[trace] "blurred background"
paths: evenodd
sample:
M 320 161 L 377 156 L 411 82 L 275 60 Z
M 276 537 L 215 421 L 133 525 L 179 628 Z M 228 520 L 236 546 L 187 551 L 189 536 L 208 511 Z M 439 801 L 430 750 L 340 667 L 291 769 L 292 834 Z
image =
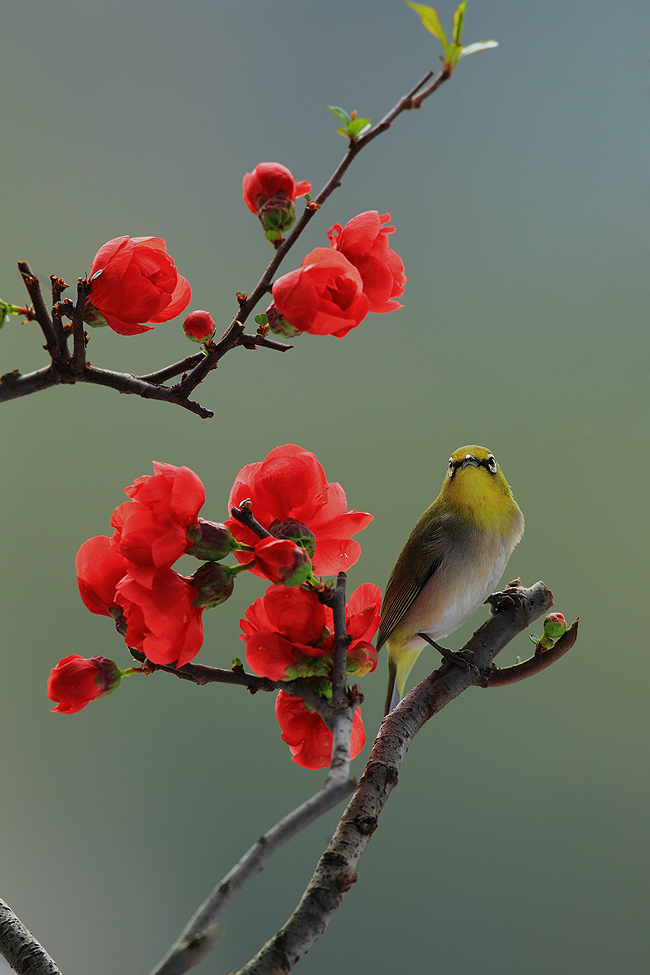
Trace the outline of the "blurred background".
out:
M 74 555 L 85 538 L 104 533 L 125 486 L 159 460 L 192 467 L 207 485 L 206 517 L 221 521 L 236 472 L 280 443 L 295 442 L 316 453 L 330 481 L 341 481 L 351 507 L 374 513 L 348 584 L 384 583 L 414 521 L 440 490 L 450 451 L 469 442 L 493 449 L 526 517 L 526 533 L 506 569 L 529 585 L 541 578 L 555 593 L 557 610 L 582 621 L 575 651 L 540 676 L 507 689 L 468 692 L 426 726 L 416 740 L 351 889 L 330 928 L 299 966 L 306 975 L 360 971 L 387 975 L 403 969 L 473 975 L 647 972 L 649 879 L 647 651 L 649 203 L 650 10 L 639 0 L 527 3 L 469 0 L 463 42 L 497 39 L 500 47 L 468 58 L 420 112 L 408 113 L 361 155 L 285 265 L 290 270 L 339 223 L 369 208 L 391 213 L 408 278 L 403 311 L 370 318 L 343 340 L 302 335 L 291 353 L 233 351 L 197 392 L 214 420 L 96 387 L 61 387 L 1 405 L 3 662 L 0 683 L 0 892 L 68 974 L 148 973 L 216 882 L 263 831 L 319 787 L 325 776 L 293 765 L 275 723 L 272 698 L 220 686 L 199 688 L 163 675 L 126 680 L 118 693 L 71 717 L 50 714 L 44 686 L 51 666 L 68 653 L 104 654 L 126 667 L 128 656 L 110 621 L 86 612 L 75 585 Z M 378 121 L 438 59 L 438 43 L 399 0 L 299 3 L 294 0 L 82 0 L 10 2 L 3 11 L 0 298 L 20 304 L 27 299 L 15 263 L 26 259 L 45 283 L 55 273 L 74 285 L 104 241 L 123 234 L 161 236 L 194 291 L 191 308 L 207 308 L 224 331 L 236 309 L 235 292 L 252 290 L 273 252 L 241 198 L 241 178 L 260 161 L 280 161 L 319 191 L 346 150 L 328 103 Z M 339 812 L 316 823 L 256 878 L 222 918 L 228 934 L 200 971 L 235 972 L 286 919 L 311 875 Z M 88 359 L 103 368 L 147 373 L 192 352 L 178 320 L 131 339 L 92 329 Z M 223 666 L 243 651 L 237 620 L 265 586 L 247 577 L 230 602 L 208 614 L 201 662 Z M 40 331 L 13 318 L 0 334 L 0 372 L 46 365 Z M 386 675 L 384 661 L 362 685 L 368 744 L 354 766 L 359 776 L 381 717 Z M 524 633 L 501 654 L 502 665 L 533 650 Z M 483 610 L 447 642 L 459 647 L 486 615 Z M 450 29 L 455 1 L 437 0 L 442 23 Z M 412 676 L 421 680 L 437 662 L 424 652 Z

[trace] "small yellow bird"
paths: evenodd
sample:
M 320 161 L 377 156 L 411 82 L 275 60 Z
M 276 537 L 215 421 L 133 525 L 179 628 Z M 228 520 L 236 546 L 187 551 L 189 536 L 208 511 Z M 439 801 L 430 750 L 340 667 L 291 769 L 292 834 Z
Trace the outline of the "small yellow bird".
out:
M 446 476 L 439 495 L 417 522 L 395 564 L 384 595 L 377 644 L 378 651 L 386 642 L 388 650 L 389 678 L 385 714 L 401 700 L 407 677 L 428 638 L 434 641 L 445 637 L 462 625 L 485 601 L 501 578 L 510 555 L 524 532 L 524 518 L 493 454 L 486 448 L 473 445 L 459 448 L 450 457 Z

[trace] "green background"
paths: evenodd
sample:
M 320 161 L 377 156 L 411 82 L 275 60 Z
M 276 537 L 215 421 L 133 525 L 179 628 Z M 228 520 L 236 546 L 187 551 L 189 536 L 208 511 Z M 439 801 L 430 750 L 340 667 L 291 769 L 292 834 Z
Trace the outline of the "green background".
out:
M 220 521 L 237 470 L 287 441 L 312 450 L 355 508 L 375 514 L 348 582 L 384 584 L 409 528 L 440 488 L 450 451 L 469 442 L 493 449 L 526 516 L 527 530 L 506 571 L 530 584 L 541 578 L 555 593 L 557 610 L 582 620 L 579 640 L 572 654 L 535 679 L 491 693 L 472 689 L 430 723 L 416 739 L 351 890 L 326 934 L 300 964 L 304 973 L 430 971 L 454 975 L 647 973 L 648 967 L 648 441 L 648 109 L 650 101 L 650 13 L 645 3 L 469 1 L 464 41 L 496 38 L 500 47 L 469 58 L 420 112 L 408 113 L 362 154 L 285 265 L 290 271 L 331 226 L 367 209 L 390 211 L 408 278 L 403 311 L 370 318 L 343 340 L 302 336 L 291 353 L 233 351 L 196 397 L 217 413 L 212 420 L 96 387 L 60 387 L 1 406 L 2 615 L 3 661 L 0 682 L 0 891 L 69 975 L 149 972 L 205 895 L 259 834 L 320 786 L 324 776 L 292 764 L 273 717 L 273 699 L 227 687 L 195 687 L 162 675 L 127 680 L 117 694 L 71 717 L 50 714 L 44 686 L 50 667 L 69 652 L 129 659 L 109 620 L 87 613 L 75 589 L 74 556 L 82 540 L 105 532 L 124 487 L 158 460 L 193 467 L 207 486 L 206 516 Z M 377 121 L 438 59 L 438 44 L 401 1 L 344 2 L 132 0 L 11 0 L 2 13 L 0 297 L 18 303 L 26 299 L 14 262 L 26 258 L 45 283 L 54 272 L 73 284 L 104 241 L 123 234 L 162 236 L 195 291 L 191 307 L 209 309 L 223 331 L 236 308 L 235 290 L 251 290 L 273 252 L 241 198 L 241 177 L 259 161 L 278 160 L 319 191 L 345 151 L 326 104 L 341 105 Z M 226 937 L 200 971 L 235 972 L 281 924 L 294 906 L 337 819 L 332 813 L 285 849 L 226 911 Z M 146 373 L 192 352 L 177 321 L 131 339 L 92 330 L 88 356 L 95 366 Z M 243 651 L 237 619 L 264 586 L 247 577 L 229 603 L 207 615 L 202 662 L 223 666 Z M 0 372 L 44 366 L 41 334 L 15 319 L 0 334 Z M 367 757 L 384 699 L 384 659 L 363 683 Z M 524 634 L 502 654 L 503 664 L 533 649 Z M 484 610 L 447 643 L 458 647 L 484 617 Z M 423 653 L 413 676 L 422 678 L 436 661 Z M 442 0 L 438 12 L 449 27 L 455 4 Z

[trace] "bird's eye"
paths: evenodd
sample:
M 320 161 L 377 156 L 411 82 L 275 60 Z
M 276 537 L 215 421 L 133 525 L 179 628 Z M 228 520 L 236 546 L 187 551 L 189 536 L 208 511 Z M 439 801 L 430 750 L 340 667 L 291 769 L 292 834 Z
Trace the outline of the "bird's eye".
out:
M 452 458 L 450 458 L 449 460 L 448 471 L 448 475 L 450 479 L 453 476 L 454 472 L 454 463 Z
M 493 455 L 490 454 L 487 459 L 487 466 L 489 471 L 493 474 L 497 472 L 497 463 Z

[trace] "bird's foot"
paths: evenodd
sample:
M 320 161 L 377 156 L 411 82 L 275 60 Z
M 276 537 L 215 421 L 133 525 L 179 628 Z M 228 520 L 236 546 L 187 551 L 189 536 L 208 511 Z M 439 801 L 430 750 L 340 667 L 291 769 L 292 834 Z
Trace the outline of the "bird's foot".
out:
M 440 645 L 430 638 L 426 633 L 420 632 L 418 635 L 441 654 L 443 658 L 452 664 L 459 667 L 466 673 L 472 673 L 476 676 L 479 676 L 479 669 L 473 661 L 473 656 L 471 651 L 453 651 Z

